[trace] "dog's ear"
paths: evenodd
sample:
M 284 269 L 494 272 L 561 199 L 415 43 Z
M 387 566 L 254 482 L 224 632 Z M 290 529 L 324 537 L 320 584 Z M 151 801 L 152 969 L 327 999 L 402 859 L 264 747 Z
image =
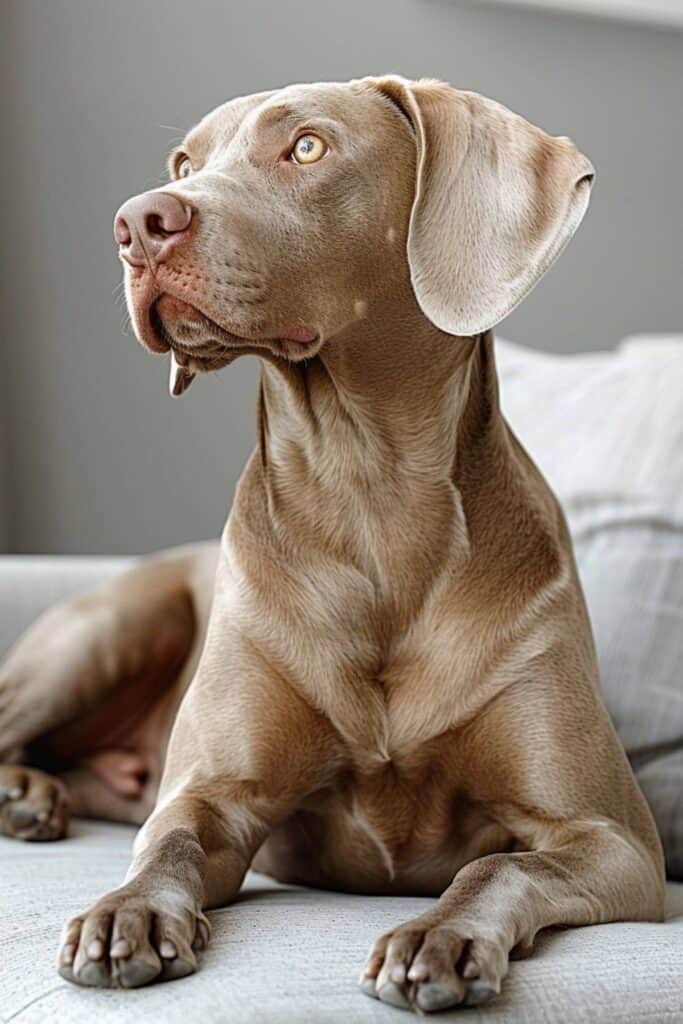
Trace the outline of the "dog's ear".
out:
M 497 103 L 473 93 L 458 91 L 443 83 L 431 81 L 410 82 L 394 76 L 378 79 L 365 79 L 395 103 L 413 127 L 417 146 L 417 177 L 408 238 L 408 257 L 415 296 L 425 315 L 444 332 L 464 336 L 478 334 L 496 325 L 522 301 L 570 240 L 585 214 L 594 175 L 593 167 L 568 138 L 550 136 Z

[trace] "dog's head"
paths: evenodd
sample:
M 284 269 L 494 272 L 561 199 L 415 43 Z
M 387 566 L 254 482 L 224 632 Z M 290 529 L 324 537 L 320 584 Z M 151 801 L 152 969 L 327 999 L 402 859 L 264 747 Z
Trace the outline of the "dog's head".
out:
M 173 391 L 179 394 L 197 371 L 218 368 L 245 351 L 295 360 L 311 357 L 356 320 L 381 314 L 382 305 L 405 288 L 425 316 L 442 331 L 459 336 L 475 335 L 497 324 L 524 298 L 570 239 L 585 213 L 593 176 L 591 164 L 567 138 L 553 138 L 493 101 L 431 81 L 412 82 L 393 76 L 333 84 L 300 85 L 230 101 L 206 116 L 170 158 L 170 184 L 127 201 L 116 215 L 115 234 L 126 269 L 126 293 L 137 337 L 149 350 L 174 353 Z

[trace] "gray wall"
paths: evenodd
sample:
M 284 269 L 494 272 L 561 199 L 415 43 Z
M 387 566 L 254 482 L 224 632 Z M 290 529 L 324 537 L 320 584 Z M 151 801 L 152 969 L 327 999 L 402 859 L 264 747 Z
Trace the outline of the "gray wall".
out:
M 528 344 L 560 350 L 606 347 L 629 331 L 681 329 L 683 33 L 439 0 L 164 0 L 3 0 L 1 12 L 5 53 L 3 195 L 2 340 L 0 399 L 4 403 L 9 504 L 9 544 L 14 551 L 136 552 L 219 533 L 237 477 L 252 443 L 255 364 L 245 360 L 217 376 L 199 381 L 179 403 L 166 396 L 167 361 L 147 356 L 121 328 L 123 314 L 113 291 L 121 277 L 111 238 L 112 214 L 125 196 L 161 181 L 166 150 L 201 114 L 227 97 L 297 80 L 339 79 L 392 70 L 411 76 L 437 76 L 493 96 L 556 134 L 571 134 L 594 161 L 600 175 L 589 216 L 574 242 L 540 287 L 504 326 L 504 333 Z

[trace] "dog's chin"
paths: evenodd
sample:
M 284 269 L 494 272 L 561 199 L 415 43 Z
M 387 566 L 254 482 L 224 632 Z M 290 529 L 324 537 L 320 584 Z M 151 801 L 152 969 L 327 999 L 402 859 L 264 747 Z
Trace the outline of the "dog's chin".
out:
M 192 362 L 192 373 L 203 372 L 219 368 L 235 356 L 230 350 L 241 340 L 225 331 L 194 307 L 163 294 L 149 309 L 149 325 L 156 343 L 154 347 L 161 351 L 172 351 L 184 366 Z
M 208 372 L 219 369 L 233 361 L 239 355 L 248 353 L 285 359 L 294 362 L 309 359 L 321 349 L 322 341 L 316 332 L 306 329 L 293 329 L 282 333 L 286 336 L 279 337 L 277 331 L 273 331 L 273 336 L 245 336 L 228 330 L 188 303 L 164 293 L 151 305 L 148 315 L 149 337 L 140 340 L 155 351 L 166 352 L 172 350 L 179 362 L 193 373 Z

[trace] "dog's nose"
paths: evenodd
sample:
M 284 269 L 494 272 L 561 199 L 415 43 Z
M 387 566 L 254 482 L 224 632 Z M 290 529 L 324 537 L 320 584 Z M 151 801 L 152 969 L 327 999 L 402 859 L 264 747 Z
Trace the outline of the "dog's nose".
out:
M 114 236 L 119 245 L 121 256 L 132 266 L 143 266 L 149 263 L 158 264 L 167 259 L 171 251 L 189 227 L 192 219 L 192 211 L 178 199 L 166 192 L 148 192 L 134 197 L 125 202 L 117 212 L 114 223 Z

